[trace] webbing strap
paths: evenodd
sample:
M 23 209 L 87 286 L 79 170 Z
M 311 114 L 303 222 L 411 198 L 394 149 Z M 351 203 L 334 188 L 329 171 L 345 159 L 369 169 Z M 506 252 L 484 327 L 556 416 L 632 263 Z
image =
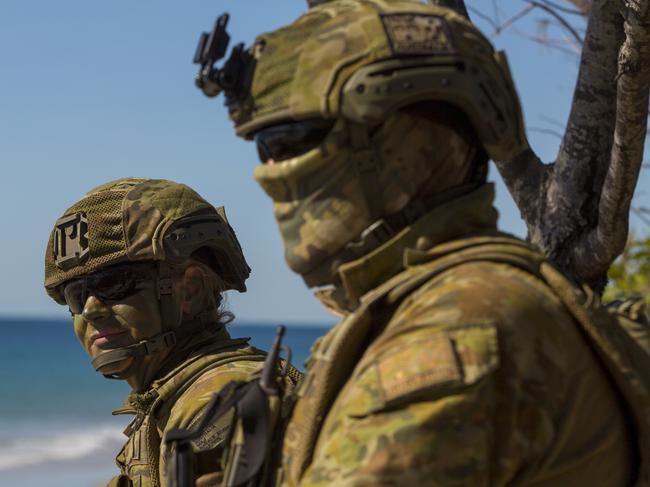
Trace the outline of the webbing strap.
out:
M 173 299 L 173 285 L 172 266 L 165 262 L 160 262 L 158 266 L 158 295 L 163 331 L 167 331 L 174 330 L 177 326 L 180 319 L 180 310 L 175 310 Z
M 389 241 L 405 228 L 420 219 L 438 205 L 476 190 L 482 183 L 471 182 L 451 188 L 426 198 L 418 199 L 413 199 L 399 211 L 384 216 L 365 229 L 357 240 L 349 243 L 340 250 L 322 262 L 310 272 L 303 274 L 304 281 L 310 287 L 321 286 L 332 283 L 333 274 L 336 270 L 334 263 L 347 263 L 362 257 Z M 381 193 L 380 188 L 376 188 L 374 194 Z
M 375 147 L 372 143 L 367 126 L 349 121 L 347 123 L 350 140 L 350 145 L 352 152 L 351 163 L 354 164 L 358 176 L 358 182 L 361 187 L 371 220 L 377 220 L 383 212 L 383 197 L 381 189 L 379 185 L 380 158 Z

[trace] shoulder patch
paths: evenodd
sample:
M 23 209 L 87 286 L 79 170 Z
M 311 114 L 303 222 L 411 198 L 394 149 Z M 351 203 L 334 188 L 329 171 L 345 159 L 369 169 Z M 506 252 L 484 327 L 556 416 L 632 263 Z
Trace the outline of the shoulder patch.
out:
M 210 424 L 202 431 L 199 437 L 192 441 L 193 450 L 200 452 L 214 449 L 221 445 L 227 436 L 232 420 L 233 412 L 230 412 L 217 421 Z M 190 427 L 195 425 L 203 415 L 199 415 Z
M 393 54 L 400 55 L 452 54 L 456 52 L 453 44 L 448 26 L 444 18 L 438 16 L 421 14 L 398 13 L 381 15 L 381 19 Z
M 444 390 L 448 387 L 471 385 L 496 368 L 499 362 L 498 357 L 497 330 L 493 324 L 472 324 L 446 330 L 441 330 L 427 336 L 414 336 L 385 352 L 377 360 L 379 383 L 385 403 L 389 404 L 397 399 L 426 391 Z
M 499 367 L 499 356 L 496 325 L 490 323 L 464 325 L 444 330 L 433 330 L 427 327 L 418 328 L 404 335 L 394 337 L 386 348 L 359 369 L 358 373 L 347 383 L 338 400 L 346 414 L 352 417 L 362 417 L 413 401 L 434 400 L 459 391 L 479 381 Z
M 391 402 L 394 398 L 405 396 L 433 385 L 443 386 L 449 383 L 457 382 L 462 379 L 462 371 L 449 336 L 445 333 L 439 333 L 418 343 L 417 347 L 408 346 L 393 354 L 388 354 L 377 361 L 380 385 L 386 402 Z

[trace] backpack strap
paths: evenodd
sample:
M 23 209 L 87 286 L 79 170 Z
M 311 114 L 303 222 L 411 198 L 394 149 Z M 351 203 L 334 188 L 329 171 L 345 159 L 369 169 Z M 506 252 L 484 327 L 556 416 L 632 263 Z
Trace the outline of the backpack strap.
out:
M 151 459 L 158 459 L 160 452 L 160 445 L 161 439 L 158 433 L 156 417 L 164 406 L 173 405 L 180 396 L 186 391 L 206 372 L 232 362 L 243 360 L 264 362 L 265 354 L 258 350 L 248 346 L 248 338 L 242 339 L 231 339 L 210 350 L 208 355 L 193 358 L 189 359 L 171 372 L 164 378 L 153 383 L 151 391 L 156 396 L 147 413 L 146 430 L 143 435 L 147 443 L 146 447 Z M 154 485 L 160 485 L 158 461 L 149 464 L 151 478 Z
M 599 297 L 588 287 L 584 286 L 580 289 L 572 286 L 560 272 L 545 263 L 539 269 L 544 280 L 561 300 L 579 324 L 582 331 L 621 393 L 634 417 L 640 454 L 640 470 L 636 485 L 650 485 L 650 349 L 648 345 L 650 337 L 650 329 L 647 324 L 631 321 L 627 323 L 619 319 L 601 305 Z

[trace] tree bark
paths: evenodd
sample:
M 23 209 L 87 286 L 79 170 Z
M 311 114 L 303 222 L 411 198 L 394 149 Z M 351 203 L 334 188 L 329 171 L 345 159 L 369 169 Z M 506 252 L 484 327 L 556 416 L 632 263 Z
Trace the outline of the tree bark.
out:
M 647 122 L 648 95 L 650 83 L 650 29 L 647 0 L 612 1 L 608 0 L 595 0 L 591 2 L 571 0 L 582 11 L 589 10 L 589 19 L 569 122 L 556 161 L 540 169 L 540 161 L 531 150 L 510 161 L 498 161 L 497 165 L 527 224 L 530 240 L 541 248 L 560 266 L 601 292 L 605 288 L 607 269 L 624 248 L 627 237 L 630 206 L 642 162 Z

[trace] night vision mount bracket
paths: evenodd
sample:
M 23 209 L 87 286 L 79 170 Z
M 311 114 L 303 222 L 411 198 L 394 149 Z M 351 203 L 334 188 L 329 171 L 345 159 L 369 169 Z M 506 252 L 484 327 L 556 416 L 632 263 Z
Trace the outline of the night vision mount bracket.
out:
M 218 17 L 211 32 L 203 32 L 200 37 L 194 57 L 193 63 L 201 65 L 195 79 L 196 84 L 207 97 L 214 97 L 225 91 L 226 102 L 228 106 L 243 98 L 248 87 L 253 69 L 253 57 L 245 47 L 243 43 L 236 44 L 232 49 L 230 55 L 221 68 L 217 67 L 216 63 L 225 57 L 230 40 L 230 36 L 226 29 L 229 19 L 229 15 L 225 13 Z

